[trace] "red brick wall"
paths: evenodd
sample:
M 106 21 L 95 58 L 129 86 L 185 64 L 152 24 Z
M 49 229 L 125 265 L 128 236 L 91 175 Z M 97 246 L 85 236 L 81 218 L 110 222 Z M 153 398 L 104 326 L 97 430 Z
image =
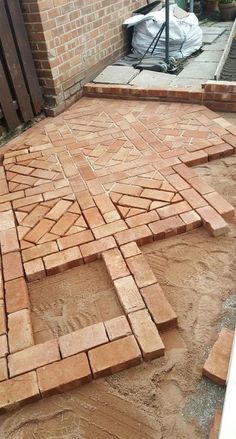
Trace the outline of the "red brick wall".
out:
M 82 85 L 97 74 L 102 68 L 118 57 L 125 49 L 126 42 L 122 28 L 122 22 L 131 15 L 133 10 L 146 4 L 146 0 L 21 0 L 26 24 L 32 47 L 37 70 L 44 93 L 46 104 L 49 108 L 54 108 L 56 114 L 79 97 Z

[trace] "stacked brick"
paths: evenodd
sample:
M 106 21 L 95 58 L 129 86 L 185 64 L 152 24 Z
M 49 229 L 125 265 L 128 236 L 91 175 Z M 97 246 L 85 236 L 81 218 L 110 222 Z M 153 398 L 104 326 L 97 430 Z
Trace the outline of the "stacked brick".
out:
M 203 107 L 191 105 L 171 104 L 163 107 L 158 103 L 89 100 L 84 99 L 61 117 L 35 131 L 30 131 L 11 141 L 0 170 L 0 236 L 1 256 L 0 303 L 0 407 L 4 409 L 19 402 L 30 401 L 66 390 L 95 378 L 115 372 L 165 354 L 160 332 L 177 325 L 177 317 L 139 247 L 154 240 L 164 239 L 193 229 L 203 224 L 212 235 L 218 236 L 227 232 L 229 227 L 226 221 L 234 215 L 234 208 L 200 178 L 190 167 L 196 164 L 231 154 L 235 151 L 235 132 L 231 126 L 223 127 L 215 121 L 216 115 Z M 123 310 L 121 317 L 90 326 L 42 344 L 35 345 L 30 315 L 30 306 L 27 283 L 97 259 L 102 257 L 112 281 Z

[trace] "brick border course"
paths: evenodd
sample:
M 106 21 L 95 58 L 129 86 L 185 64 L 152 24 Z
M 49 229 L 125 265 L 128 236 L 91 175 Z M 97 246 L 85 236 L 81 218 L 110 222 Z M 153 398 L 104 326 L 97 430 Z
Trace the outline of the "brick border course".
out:
M 236 82 L 216 81 L 209 80 L 202 84 L 202 90 L 191 90 L 171 88 L 161 88 L 163 87 L 149 88 L 145 89 L 141 87 L 127 85 L 105 84 L 88 83 L 84 85 L 83 90 L 84 95 L 88 97 L 119 98 L 128 99 L 135 99 L 139 98 L 147 100 L 156 100 L 164 102 L 176 102 L 201 104 L 205 105 L 214 111 L 221 111 L 236 112 Z

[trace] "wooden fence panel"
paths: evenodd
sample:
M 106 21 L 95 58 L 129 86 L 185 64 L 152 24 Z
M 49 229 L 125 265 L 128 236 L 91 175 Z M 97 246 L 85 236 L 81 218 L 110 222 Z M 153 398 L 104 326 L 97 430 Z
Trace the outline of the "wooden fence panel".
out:
M 28 40 L 28 38 L 24 23 L 23 17 L 18 0 L 8 1 L 7 5 L 12 25 L 15 35 L 15 40 L 18 47 L 18 51 L 21 56 L 22 64 L 26 81 L 31 98 L 31 100 L 35 114 L 37 114 L 41 111 L 42 103 L 42 94 L 40 88 L 38 79 L 35 68 L 31 50 Z
M 12 98 L 11 92 L 10 90 L 1 59 L 0 60 L 0 106 L 2 109 L 3 114 L 6 118 L 9 129 L 15 129 L 20 123 L 20 121 L 17 115 Z
M 16 128 L 20 123 L 28 121 L 41 111 L 43 100 L 31 52 L 31 50 L 23 20 L 23 16 L 20 7 L 19 0 L 0 0 L 0 44 L 1 56 L 0 79 L 0 109 L 3 114 L 9 129 Z

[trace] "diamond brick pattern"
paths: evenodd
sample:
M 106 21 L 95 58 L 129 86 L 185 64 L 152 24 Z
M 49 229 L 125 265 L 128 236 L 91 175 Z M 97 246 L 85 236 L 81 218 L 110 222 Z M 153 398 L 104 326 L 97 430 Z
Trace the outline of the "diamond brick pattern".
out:
M 61 115 L 50 121 L 36 126 L 9 142 L 9 148 L 0 167 L 0 247 L 1 251 L 0 278 L 0 332 L 1 340 L 0 359 L 3 369 L 0 385 L 0 407 L 5 408 L 19 402 L 47 396 L 97 378 L 163 355 L 165 347 L 162 341 L 162 331 L 178 325 L 178 318 L 139 247 L 156 239 L 162 239 L 203 226 L 215 237 L 228 232 L 228 222 L 234 215 L 234 208 L 195 173 L 192 166 L 235 153 L 236 137 L 231 125 L 223 130 L 217 122 L 217 115 L 205 107 L 199 105 L 145 101 L 131 101 L 84 98 Z M 103 259 L 123 310 L 123 317 L 94 325 L 39 345 L 34 344 L 31 322 L 27 283 L 97 259 Z M 24 376 L 31 385 L 29 392 L 24 387 Z M 83 367 L 77 371 L 77 362 L 83 358 Z M 5 397 L 6 389 L 10 396 L 9 402 Z M 68 365 L 68 371 L 64 371 L 64 364 Z

